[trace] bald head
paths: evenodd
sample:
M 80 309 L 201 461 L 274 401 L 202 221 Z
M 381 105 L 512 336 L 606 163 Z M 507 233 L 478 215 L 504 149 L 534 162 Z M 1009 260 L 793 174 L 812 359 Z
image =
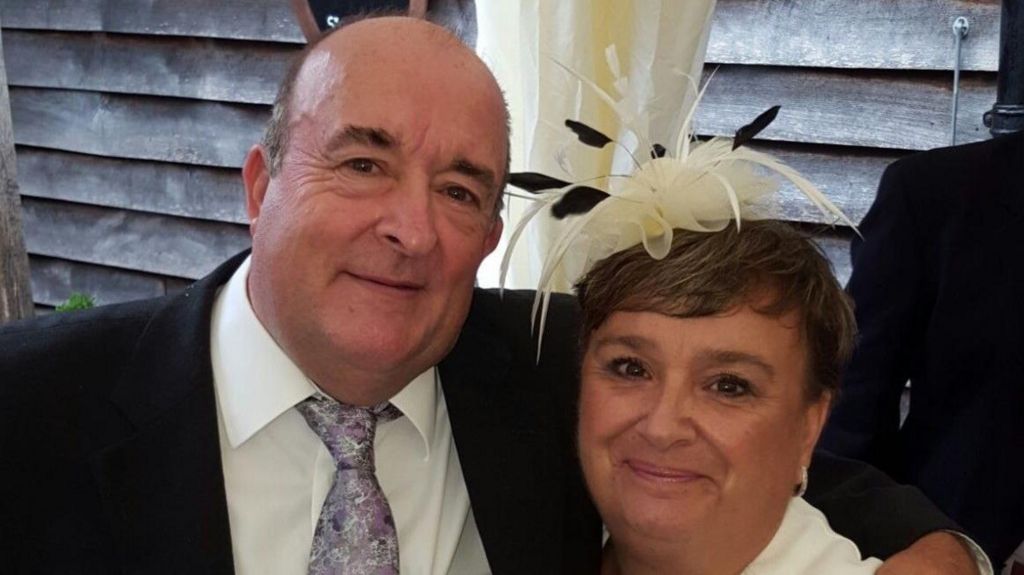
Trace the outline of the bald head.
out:
M 388 75 L 397 77 L 411 73 L 435 72 L 439 75 L 447 74 L 473 86 L 473 92 L 463 96 L 479 100 L 489 100 L 503 118 L 502 135 L 506 149 L 504 173 L 500 177 L 503 186 L 508 175 L 509 115 L 501 90 L 489 69 L 459 38 L 445 28 L 421 19 L 402 16 L 373 16 L 350 20 L 328 32 L 309 45 L 294 60 L 280 87 L 262 142 L 266 154 L 271 175 L 276 174 L 288 149 L 291 130 L 296 120 L 309 116 L 343 90 L 359 90 L 358 77 Z

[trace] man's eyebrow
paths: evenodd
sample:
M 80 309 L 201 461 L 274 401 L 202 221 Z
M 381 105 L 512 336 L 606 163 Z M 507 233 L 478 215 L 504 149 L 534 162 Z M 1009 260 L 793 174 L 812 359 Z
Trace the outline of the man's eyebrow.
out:
M 775 368 L 759 356 L 754 354 L 732 350 L 719 350 L 713 349 L 705 351 L 700 354 L 701 358 L 707 362 L 714 365 L 724 365 L 745 364 L 761 370 L 771 378 L 775 375 Z
M 496 186 L 496 174 L 490 169 L 475 163 L 465 158 L 455 158 L 449 167 L 449 169 L 458 173 L 469 177 L 475 180 L 487 189 L 492 191 Z
M 371 127 L 348 125 L 341 131 L 332 136 L 328 143 L 327 148 L 330 151 L 350 145 L 355 144 L 364 145 L 379 148 L 388 149 L 396 146 L 396 138 L 384 129 Z

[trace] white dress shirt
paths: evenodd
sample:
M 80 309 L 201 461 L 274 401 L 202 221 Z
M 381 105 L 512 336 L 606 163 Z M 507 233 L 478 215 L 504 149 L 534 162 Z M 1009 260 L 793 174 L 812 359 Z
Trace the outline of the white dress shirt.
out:
M 334 480 L 335 463 L 324 445 L 293 406 L 319 391 L 274 341 L 255 316 L 247 296 L 246 282 L 249 268 L 248 258 L 216 297 L 212 317 L 211 353 L 218 408 L 220 442 L 235 567 L 237 574 L 305 575 L 319 512 Z M 412 381 L 390 401 L 406 416 L 378 425 L 374 446 L 377 477 L 390 504 L 397 527 L 402 574 L 480 574 L 489 572 L 452 436 L 445 400 L 436 369 L 431 368 Z

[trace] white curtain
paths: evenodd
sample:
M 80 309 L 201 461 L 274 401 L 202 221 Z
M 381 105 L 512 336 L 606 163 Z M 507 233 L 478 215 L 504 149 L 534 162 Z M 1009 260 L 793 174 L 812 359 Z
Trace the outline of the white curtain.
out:
M 578 120 L 628 144 L 636 143 L 620 131 L 620 116 L 559 63 L 590 79 L 615 98 L 627 98 L 635 126 L 647 132 L 652 141 L 670 148 L 695 95 L 689 78 L 699 82 L 715 0 L 477 0 L 478 52 L 491 67 L 506 93 L 512 116 L 512 171 L 534 171 L 572 181 L 631 171 L 634 163 L 620 148 L 609 146 L 599 150 L 580 144 L 564 124 L 566 119 Z M 550 219 L 542 214 L 521 239 L 513 256 L 506 287 L 534 289 L 550 238 Z M 506 198 L 505 237 L 493 256 L 484 262 L 478 282 L 489 288 L 498 284 L 498 268 L 508 238 L 529 200 Z M 628 81 L 628 88 L 620 80 L 617 91 L 607 54 L 610 46 L 615 46 L 620 76 Z M 572 278 L 562 277 L 555 281 L 556 290 L 568 291 Z

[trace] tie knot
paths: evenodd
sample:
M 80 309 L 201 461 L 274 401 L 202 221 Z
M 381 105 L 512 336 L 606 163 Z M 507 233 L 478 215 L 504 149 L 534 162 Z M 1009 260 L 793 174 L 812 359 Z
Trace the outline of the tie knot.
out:
M 400 416 L 401 412 L 391 404 L 387 402 L 371 407 L 360 407 L 341 403 L 333 399 L 313 396 L 298 404 L 296 408 L 303 416 L 312 430 L 320 437 L 335 461 L 339 470 L 352 469 L 374 471 L 373 446 L 377 422 L 390 421 Z

